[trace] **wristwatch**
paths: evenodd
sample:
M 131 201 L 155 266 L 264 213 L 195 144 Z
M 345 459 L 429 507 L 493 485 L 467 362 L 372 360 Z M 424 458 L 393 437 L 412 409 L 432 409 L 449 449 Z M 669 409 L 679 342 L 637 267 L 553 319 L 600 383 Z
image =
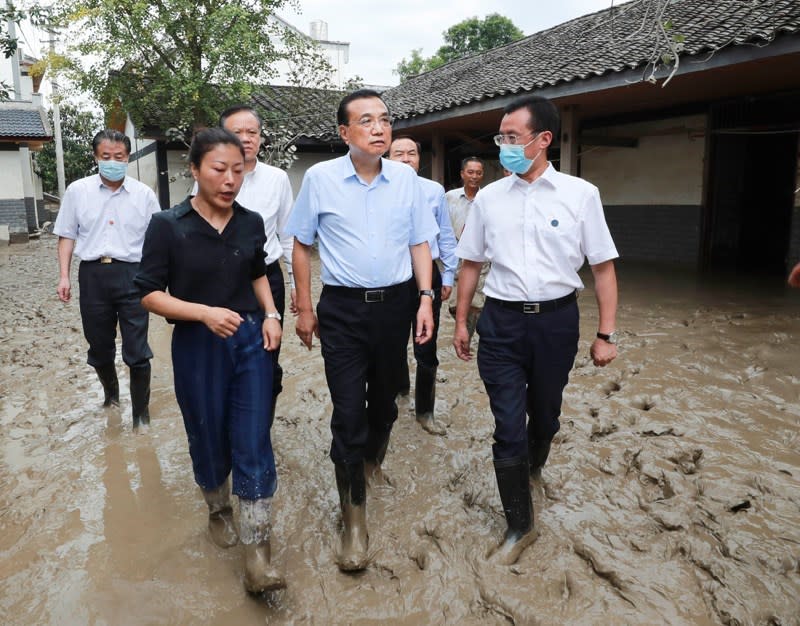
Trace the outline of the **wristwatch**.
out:
M 597 332 L 596 334 L 597 338 L 601 339 L 605 341 L 610 344 L 616 344 L 618 335 L 616 330 L 608 334 Z
M 419 295 L 422 296 L 427 296 L 433 299 L 435 298 L 435 294 L 433 290 L 431 289 L 422 289 L 424 290 L 419 290 Z
M 280 321 L 281 317 L 280 313 L 276 311 L 276 312 L 265 313 L 265 318 L 267 319 L 275 319 Z

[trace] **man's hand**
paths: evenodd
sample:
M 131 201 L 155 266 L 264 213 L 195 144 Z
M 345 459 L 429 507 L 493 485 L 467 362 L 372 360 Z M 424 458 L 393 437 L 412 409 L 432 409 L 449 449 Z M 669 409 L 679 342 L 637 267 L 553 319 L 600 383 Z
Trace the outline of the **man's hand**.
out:
M 276 350 L 280 346 L 282 335 L 282 330 L 279 320 L 274 318 L 265 318 L 262 325 L 262 334 L 264 341 L 264 349 L 270 351 Z
M 57 292 L 59 299 L 63 302 L 69 302 L 71 297 L 71 286 L 69 278 L 60 278 L 57 288 Z
M 591 357 L 595 366 L 603 367 L 613 361 L 617 356 L 617 348 L 615 344 L 611 344 L 602 339 L 598 338 L 592 343 L 590 350 Z
M 311 309 L 297 312 L 297 317 L 295 325 L 297 335 L 310 351 L 312 347 L 312 339 L 315 334 L 319 339 L 319 334 L 318 321 L 316 316 Z
M 202 318 L 202 322 L 216 335 L 223 338 L 227 338 L 233 335 L 238 329 L 243 320 L 239 314 L 226 308 L 220 307 L 209 307 Z
M 448 300 L 452 292 L 452 286 L 442 286 L 441 291 L 441 300 L 444 301 Z
M 434 326 L 432 307 L 432 299 L 427 296 L 420 296 L 420 305 L 417 312 L 416 321 L 415 343 L 420 345 L 426 343 L 432 338 Z
M 468 361 L 472 360 L 472 355 L 470 347 L 470 337 L 468 332 L 466 323 L 456 321 L 456 324 L 453 339 L 453 345 L 457 355 L 461 360 Z

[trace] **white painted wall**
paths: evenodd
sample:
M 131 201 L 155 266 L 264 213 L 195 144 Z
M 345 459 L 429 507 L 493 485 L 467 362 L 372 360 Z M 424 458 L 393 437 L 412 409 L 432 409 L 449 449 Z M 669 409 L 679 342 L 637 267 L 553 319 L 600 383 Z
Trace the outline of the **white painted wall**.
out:
M 21 168 L 20 154 L 17 150 L 7 151 L 0 151 L 0 199 L 21 199 L 25 196 L 23 184 L 23 180 Z
M 596 129 L 591 130 L 591 134 L 603 134 L 613 137 L 636 137 L 639 142 L 636 148 L 581 146 L 581 176 L 599 187 L 603 204 L 609 205 L 702 205 L 706 115 L 696 115 Z

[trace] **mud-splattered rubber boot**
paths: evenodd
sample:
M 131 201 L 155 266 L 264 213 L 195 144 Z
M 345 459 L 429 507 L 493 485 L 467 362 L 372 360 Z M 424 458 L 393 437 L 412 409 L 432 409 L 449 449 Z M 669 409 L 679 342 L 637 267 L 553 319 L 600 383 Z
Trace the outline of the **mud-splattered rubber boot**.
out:
M 286 587 L 286 580 L 271 562 L 270 528 L 271 498 L 266 498 L 255 500 L 240 499 L 240 527 L 239 538 L 244 547 L 245 557 L 244 586 L 247 592 L 255 594 L 282 589 Z
M 514 458 L 510 459 L 495 459 L 494 463 L 497 482 L 507 524 L 507 528 L 504 539 L 489 555 L 489 561 L 496 564 L 509 565 L 516 563 L 523 551 L 538 538 L 538 533 L 533 526 L 533 508 L 530 490 L 528 460 L 524 458 Z
M 209 510 L 208 528 L 212 541 L 221 548 L 228 548 L 234 546 L 238 543 L 239 537 L 234 523 L 228 479 L 219 486 L 212 490 L 203 490 L 203 495 Z
M 345 572 L 363 571 L 368 565 L 368 544 L 369 540 L 366 516 L 366 483 L 363 463 L 353 463 L 351 464 L 335 464 L 335 475 L 342 513 L 343 530 L 339 542 L 336 558 L 339 569 Z

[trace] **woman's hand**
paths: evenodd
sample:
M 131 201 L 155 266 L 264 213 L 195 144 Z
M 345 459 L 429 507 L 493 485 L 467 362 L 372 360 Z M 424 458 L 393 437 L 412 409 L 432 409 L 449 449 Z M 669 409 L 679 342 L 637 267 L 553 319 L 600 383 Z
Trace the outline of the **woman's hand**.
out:
M 264 341 L 264 349 L 270 351 L 276 350 L 280 346 L 282 335 L 282 329 L 279 320 L 274 318 L 265 318 L 262 327 L 262 333 Z
M 215 335 L 223 338 L 227 338 L 233 335 L 237 330 L 243 319 L 238 313 L 223 307 L 208 307 L 204 313 L 201 320 Z

